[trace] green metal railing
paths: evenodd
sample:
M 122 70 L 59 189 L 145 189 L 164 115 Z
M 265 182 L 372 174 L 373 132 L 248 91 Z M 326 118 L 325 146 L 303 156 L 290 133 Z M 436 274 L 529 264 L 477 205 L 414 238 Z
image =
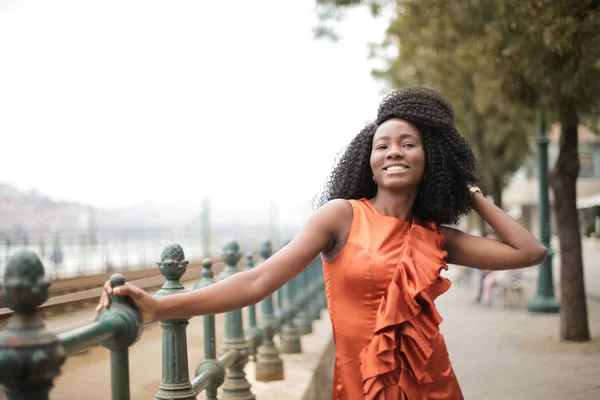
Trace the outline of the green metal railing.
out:
M 312 321 L 318 319 L 325 302 L 320 259 L 315 259 L 301 274 L 278 291 L 276 303 L 271 295 L 262 301 L 258 324 L 255 304 L 247 307 L 249 327 L 244 330 L 241 308 L 225 314 L 225 339 L 218 355 L 216 350 L 215 315 L 202 316 L 204 327 L 204 359 L 196 369 L 194 379 L 190 382 L 186 330 L 190 318 L 159 321 L 163 334 L 162 379 L 155 398 L 160 400 L 195 399 L 202 391 L 207 399 L 255 399 L 243 369 L 249 360 L 256 363 L 256 381 L 280 380 L 284 378 L 284 364 L 278 353 L 301 353 L 300 335 L 311 332 Z M 47 329 L 37 310 L 48 298 L 49 279 L 45 275 L 44 267 L 36 254 L 29 251 L 22 251 L 11 256 L 6 266 L 2 292 L 7 305 L 15 312 L 5 330 L 0 332 L 0 381 L 9 400 L 35 400 L 48 399 L 50 390 L 66 358 L 91 347 L 102 345 L 110 349 L 112 400 L 130 400 L 129 366 L 129 347 L 139 340 L 144 329 L 141 315 L 129 298 L 111 295 L 111 306 L 99 313 L 93 323 L 57 335 Z M 188 264 L 181 246 L 175 244 L 164 247 L 158 266 L 166 282 L 155 295 L 160 298 L 187 291 L 181 282 Z M 224 279 L 241 271 L 236 267 L 242 255 L 237 241 L 230 241 L 223 246 L 222 257 L 225 267 L 218 279 Z M 194 291 L 215 283 L 211 259 L 204 259 L 201 279 L 194 285 Z M 260 263 L 272 255 L 271 244 L 266 240 L 259 247 Z M 125 284 L 125 277 L 115 273 L 109 281 L 113 287 Z M 254 265 L 252 252 L 247 252 L 244 271 L 252 269 Z M 273 336 L 280 334 L 281 350 L 274 345 Z

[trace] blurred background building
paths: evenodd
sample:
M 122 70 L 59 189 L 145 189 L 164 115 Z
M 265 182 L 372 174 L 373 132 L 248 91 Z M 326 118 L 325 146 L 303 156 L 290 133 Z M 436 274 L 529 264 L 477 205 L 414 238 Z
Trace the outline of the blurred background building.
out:
M 587 236 L 600 234 L 600 224 L 596 223 L 596 217 L 600 216 L 600 136 L 596 135 L 590 128 L 584 125 L 579 125 L 578 129 L 579 139 L 579 154 L 581 166 L 579 177 L 577 181 L 577 205 L 580 217 L 581 229 L 582 234 Z M 503 200 L 506 210 L 515 218 L 537 235 L 539 231 L 539 222 L 538 210 L 539 194 L 537 153 L 533 150 L 531 155 L 524 165 L 514 176 L 504 191 Z M 560 131 L 560 124 L 552 124 L 549 134 L 548 156 L 550 169 L 555 165 L 558 155 L 558 143 Z M 557 233 L 557 228 L 554 213 L 551 213 L 552 232 Z M 550 200 L 552 206 L 554 195 L 550 189 Z

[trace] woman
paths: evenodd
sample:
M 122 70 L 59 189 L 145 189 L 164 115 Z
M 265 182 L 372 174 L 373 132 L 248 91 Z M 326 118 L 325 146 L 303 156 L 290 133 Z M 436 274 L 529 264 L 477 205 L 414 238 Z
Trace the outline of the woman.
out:
M 201 290 L 157 299 L 129 283 L 112 290 L 107 282 L 97 310 L 108 306 L 108 294 L 128 295 L 136 302 L 146 320 L 177 318 L 224 312 L 256 303 L 297 275 L 320 253 L 322 258 L 328 304 L 336 346 L 333 399 L 463 399 L 462 394 L 452 368 L 443 338 L 438 329 L 441 319 L 432 301 L 450 287 L 450 282 L 439 274 L 449 263 L 489 270 L 522 268 L 540 263 L 546 257 L 546 249 L 525 229 L 483 196 L 478 188 L 470 185 L 475 182 L 475 159 L 467 143 L 455 130 L 452 106 L 434 90 L 418 87 L 393 92 L 384 99 L 379 108 L 376 121 L 361 131 L 348 146 L 333 172 L 319 201 L 320 206 L 293 241 L 252 271 L 240 273 Z M 442 225 L 454 223 L 474 208 L 499 235 L 502 241 L 472 236 Z

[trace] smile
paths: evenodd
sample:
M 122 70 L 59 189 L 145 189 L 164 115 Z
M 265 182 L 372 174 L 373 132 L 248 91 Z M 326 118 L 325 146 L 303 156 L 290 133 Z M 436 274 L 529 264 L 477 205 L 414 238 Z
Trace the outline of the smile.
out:
M 403 171 L 408 169 L 409 167 L 402 165 L 397 165 L 393 166 L 386 167 L 383 169 L 389 173 L 392 172 L 398 172 Z

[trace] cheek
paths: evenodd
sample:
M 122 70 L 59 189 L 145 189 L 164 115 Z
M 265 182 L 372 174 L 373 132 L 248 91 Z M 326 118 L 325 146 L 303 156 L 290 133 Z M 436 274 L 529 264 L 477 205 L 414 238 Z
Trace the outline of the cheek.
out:
M 425 171 L 426 167 L 426 159 L 425 154 L 422 150 L 418 156 L 419 164 L 421 168 L 422 171 Z
M 372 172 L 376 171 L 377 168 L 375 167 L 377 164 L 377 160 L 373 153 L 371 153 L 370 158 L 370 165 Z

